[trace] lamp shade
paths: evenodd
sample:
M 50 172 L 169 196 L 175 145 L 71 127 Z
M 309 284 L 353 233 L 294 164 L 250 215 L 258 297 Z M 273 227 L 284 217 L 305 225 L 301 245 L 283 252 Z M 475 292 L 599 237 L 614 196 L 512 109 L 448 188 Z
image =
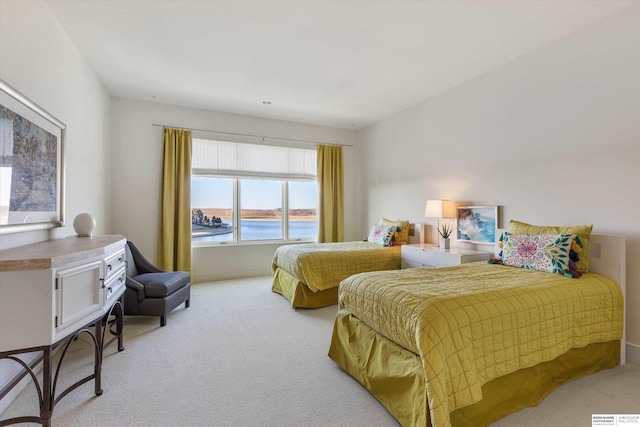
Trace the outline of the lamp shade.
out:
M 452 202 L 448 200 L 427 200 L 425 212 L 425 217 L 430 218 L 450 218 L 454 217 L 454 211 Z

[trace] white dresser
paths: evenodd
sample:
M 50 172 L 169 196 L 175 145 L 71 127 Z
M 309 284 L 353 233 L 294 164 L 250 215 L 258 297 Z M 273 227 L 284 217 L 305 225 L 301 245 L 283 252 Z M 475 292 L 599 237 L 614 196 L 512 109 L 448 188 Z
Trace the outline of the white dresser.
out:
M 62 344 L 69 345 L 73 337 L 81 333 L 89 333 L 93 338 L 96 354 L 96 371 L 60 393 L 60 397 L 85 382 L 94 379 L 96 395 L 100 395 L 102 352 L 107 344 L 118 338 L 118 350 L 122 350 L 123 311 L 121 301 L 126 285 L 125 237 L 118 235 L 87 237 L 75 237 L 53 240 L 7 250 L 0 251 L 0 358 L 12 359 L 16 354 L 39 351 L 43 354 L 43 370 L 41 410 L 39 421 L 43 426 L 49 426 L 53 409 L 57 400 L 53 394 L 55 390 L 55 380 L 52 376 L 52 352 L 55 347 Z M 109 329 L 116 321 L 109 322 L 109 313 L 117 316 L 116 332 Z M 22 417 L 12 420 L 16 422 L 24 422 L 35 417 Z M 107 330 L 116 337 L 106 342 L 105 337 Z M 65 349 L 58 363 L 58 368 L 64 357 Z
M 53 344 L 106 313 L 114 301 L 124 291 L 126 279 L 124 237 L 117 235 L 58 239 L 12 249 L 0 251 L 0 352 L 12 350 Z

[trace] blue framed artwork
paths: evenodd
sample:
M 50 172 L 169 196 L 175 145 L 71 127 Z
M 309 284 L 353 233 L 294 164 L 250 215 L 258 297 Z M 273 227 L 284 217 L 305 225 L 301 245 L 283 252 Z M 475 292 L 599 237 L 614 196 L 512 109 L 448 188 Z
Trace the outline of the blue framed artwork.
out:
M 479 244 L 486 244 L 491 245 L 495 244 L 498 225 L 498 206 L 465 206 L 456 208 L 457 241 Z

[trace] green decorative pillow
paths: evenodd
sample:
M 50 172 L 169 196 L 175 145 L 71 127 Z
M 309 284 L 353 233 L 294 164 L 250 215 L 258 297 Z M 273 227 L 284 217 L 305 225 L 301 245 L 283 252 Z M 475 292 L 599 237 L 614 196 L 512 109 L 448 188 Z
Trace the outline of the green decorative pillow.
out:
M 373 243 L 385 246 L 394 246 L 394 236 L 397 229 L 397 226 L 379 225 L 374 225 L 371 230 L 367 239 L 367 241 Z
M 391 225 L 395 226 L 399 228 L 395 235 L 395 243 L 399 245 L 407 244 L 409 241 L 409 220 L 391 220 L 383 217 L 378 224 L 385 225 Z
M 575 265 L 577 271 L 581 273 L 585 273 L 589 271 L 589 240 L 593 225 L 573 226 L 538 226 L 512 220 L 511 219 L 508 232 L 512 234 L 576 234 L 580 239 L 575 239 L 570 256 Z
M 502 264 L 510 266 L 536 270 L 553 273 L 566 273 L 569 269 L 570 254 L 571 248 L 575 235 L 571 234 L 550 235 L 548 234 L 537 235 L 519 234 L 512 234 L 505 232 L 503 235 Z

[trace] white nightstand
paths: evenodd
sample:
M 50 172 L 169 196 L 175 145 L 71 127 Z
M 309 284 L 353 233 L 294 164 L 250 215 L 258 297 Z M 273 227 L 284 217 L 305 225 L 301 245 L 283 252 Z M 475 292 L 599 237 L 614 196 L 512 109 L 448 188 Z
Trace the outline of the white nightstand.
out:
M 402 268 L 429 267 L 435 267 L 452 266 L 475 261 L 487 261 L 491 256 L 491 252 L 486 252 L 474 250 L 458 248 L 444 249 L 432 246 L 432 244 L 407 244 L 402 246 L 401 252 L 402 262 Z

